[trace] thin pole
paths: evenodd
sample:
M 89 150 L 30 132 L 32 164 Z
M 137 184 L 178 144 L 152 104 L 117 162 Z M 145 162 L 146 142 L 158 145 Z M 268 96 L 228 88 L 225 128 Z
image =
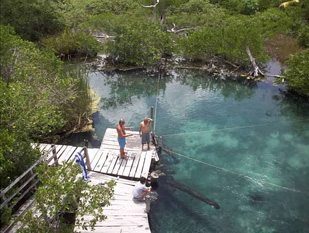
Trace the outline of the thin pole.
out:
M 54 163 L 57 167 L 59 165 L 58 162 L 57 154 L 55 145 L 53 143 L 52 147 L 52 151 L 54 162 Z
M 83 147 L 84 153 L 85 159 L 86 157 L 86 162 L 87 168 L 88 170 L 92 170 L 91 168 L 90 157 L 89 159 L 88 147 L 87 149 L 88 145 L 88 141 L 86 139 L 85 141 L 85 146 Z

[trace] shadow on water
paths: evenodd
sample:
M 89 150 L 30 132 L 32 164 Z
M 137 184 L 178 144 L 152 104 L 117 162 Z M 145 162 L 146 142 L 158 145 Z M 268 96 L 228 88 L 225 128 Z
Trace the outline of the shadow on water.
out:
M 182 197 L 184 195 L 176 189 L 171 187 L 170 183 L 171 177 L 167 176 L 159 177 L 159 187 L 156 191 L 159 195 L 159 199 L 156 201 L 160 201 L 162 205 L 172 213 L 175 213 L 175 217 L 181 215 L 183 219 L 190 218 L 190 222 L 187 222 L 183 227 L 181 232 L 187 232 L 191 231 L 198 232 L 220 232 L 219 228 L 214 226 L 207 214 L 202 214 L 196 211 L 192 207 L 192 199 L 186 199 L 187 201 L 185 203 Z M 151 223 L 156 220 L 159 216 L 160 210 L 156 210 L 156 202 L 154 202 L 152 206 L 152 210 L 150 214 Z M 161 232 L 162 228 L 152 224 L 151 226 L 152 232 Z M 194 231 L 194 229 L 197 224 L 204 231 Z

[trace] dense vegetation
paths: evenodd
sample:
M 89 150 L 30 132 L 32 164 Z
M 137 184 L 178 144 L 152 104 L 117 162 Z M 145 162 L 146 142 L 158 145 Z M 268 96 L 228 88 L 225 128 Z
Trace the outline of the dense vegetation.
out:
M 101 221 L 107 217 L 104 214 L 103 207 L 110 204 L 109 200 L 113 196 L 115 183 L 113 180 L 105 183 L 104 185 L 92 185 L 86 182 L 81 178 L 76 178 L 80 174 L 80 170 L 79 166 L 71 163 L 67 163 L 62 166 L 48 168 L 46 164 L 40 165 L 38 172 L 39 178 L 42 184 L 35 193 L 36 205 L 36 215 L 31 208 L 22 218 L 22 227 L 16 232 L 27 233 L 37 232 L 41 233 L 68 232 L 73 232 L 75 228 L 79 227 L 81 229 L 91 229 L 95 226 L 97 221 Z M 83 216 L 92 216 L 87 221 L 83 221 Z M 42 215 L 37 215 L 38 211 Z
M 89 103 L 90 99 L 84 78 L 73 73 L 64 72 L 63 64 L 52 52 L 38 49 L 36 45 L 20 38 L 14 31 L 14 29 L 8 26 L 0 26 L 1 37 L 0 40 L 0 49 L 1 53 L 0 60 L 1 64 L 0 71 L 1 78 L 0 83 L 0 113 L 1 117 L 0 126 L 0 141 L 1 145 L 0 154 L 1 167 L 0 172 L 1 177 L 0 186 L 4 187 L 29 166 L 37 157 L 38 153 L 30 147 L 30 143 L 39 140 L 41 141 L 53 135 L 72 130 L 77 126 L 81 119 L 87 119 L 89 112 Z
M 156 65 L 164 58 L 180 56 L 191 62 L 218 59 L 223 63 L 227 62 L 238 67 L 251 66 L 246 50 L 248 46 L 259 63 L 271 56 L 265 48 L 265 42 L 281 34 L 297 40 L 302 52 L 293 55 L 286 63 L 288 67 L 284 75 L 289 89 L 304 95 L 309 95 L 308 57 L 309 28 L 308 23 L 309 1 L 291 2 L 280 8 L 281 0 L 162 0 L 154 7 L 146 7 L 157 2 L 150 0 L 51 0 L 2 0 L 0 15 L 0 144 L 0 189 L 6 186 L 38 157 L 38 152 L 30 146 L 31 142 L 45 140 L 63 132 L 71 132 L 79 129 L 89 116 L 89 105 L 90 99 L 87 85 L 81 72 L 69 72 L 64 69 L 63 59 L 95 57 L 98 52 L 108 53 L 114 64 L 146 66 Z M 98 38 L 104 42 L 99 44 Z

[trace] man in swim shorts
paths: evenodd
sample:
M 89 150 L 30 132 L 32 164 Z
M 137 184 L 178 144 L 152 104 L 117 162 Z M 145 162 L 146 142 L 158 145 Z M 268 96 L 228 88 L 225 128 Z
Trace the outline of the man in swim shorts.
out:
M 145 117 L 143 121 L 140 124 L 139 133 L 141 137 L 142 145 L 142 151 L 145 143 L 146 145 L 147 143 L 148 148 L 147 146 L 148 151 L 150 148 L 150 137 L 151 127 L 151 123 L 153 120 L 151 118 Z
M 125 130 L 127 130 L 131 128 L 125 127 L 125 123 L 124 119 L 120 119 L 118 125 L 116 127 L 117 132 L 118 136 L 118 141 L 120 148 L 120 156 L 122 159 L 126 159 L 127 158 L 126 154 L 124 150 L 126 143 L 126 137 L 131 136 L 133 135 L 131 134 L 126 134 Z

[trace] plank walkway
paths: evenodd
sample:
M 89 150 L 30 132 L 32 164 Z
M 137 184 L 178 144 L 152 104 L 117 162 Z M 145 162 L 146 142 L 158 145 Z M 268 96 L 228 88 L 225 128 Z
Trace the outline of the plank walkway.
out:
M 151 145 L 150 150 L 141 150 L 141 140 L 137 131 L 129 131 L 127 132 L 134 135 L 127 138 L 126 150 L 128 154 L 128 159 L 123 159 L 119 158 L 119 148 L 116 130 L 108 128 L 106 131 L 100 148 L 87 148 L 92 170 L 89 172 L 91 184 L 95 185 L 113 179 L 116 181 L 115 191 L 110 206 L 104 208 L 104 212 L 108 219 L 96 224 L 94 231 L 89 230 L 74 229 L 84 233 L 89 232 L 102 233 L 100 232 L 113 233 L 151 233 L 147 213 L 145 213 L 146 205 L 144 202 L 135 202 L 132 198 L 132 190 L 137 181 L 141 176 L 147 176 L 149 172 L 152 159 L 158 160 L 158 156 L 156 152 L 155 147 Z M 55 145 L 56 152 L 59 164 L 74 160 L 76 153 L 80 152 L 84 154 L 84 147 L 76 147 L 68 145 Z M 38 147 L 42 155 L 48 160 L 53 157 L 52 144 L 43 144 L 32 145 Z M 15 227 L 8 232 L 15 232 L 20 227 L 17 222 Z M 53 164 L 55 160 L 51 159 L 49 165 Z M 33 200 L 28 208 L 33 208 Z M 86 216 L 85 221 L 91 218 L 91 216 Z
M 115 129 L 108 128 L 106 131 L 100 148 L 88 148 L 88 152 L 92 171 L 115 176 L 137 180 L 142 176 L 147 176 L 150 168 L 152 158 L 157 159 L 157 154 L 154 146 L 151 145 L 150 150 L 141 150 L 141 141 L 138 131 L 128 131 L 127 133 L 133 134 L 133 136 L 127 138 L 127 143 L 126 148 L 128 159 L 121 159 L 119 156 L 119 147 L 117 139 L 117 133 Z M 63 164 L 65 162 L 74 160 L 75 155 L 78 151 L 84 153 L 82 147 L 77 147 L 65 145 L 56 145 L 56 151 L 59 164 Z M 52 157 L 51 144 L 39 144 L 39 148 L 41 152 L 46 154 L 47 158 Z M 52 159 L 50 165 L 55 162 Z
M 145 213 L 146 206 L 145 202 L 135 202 L 132 197 L 132 191 L 134 186 L 138 181 L 127 180 L 110 176 L 95 172 L 89 172 L 90 180 L 90 185 L 95 185 L 109 181 L 113 179 L 116 183 L 114 190 L 114 195 L 110 201 L 110 206 L 104 207 L 104 215 L 108 217 L 106 220 L 97 222 L 95 226 L 93 231 L 89 228 L 86 230 L 80 229 L 79 227 L 75 227 L 75 231 L 83 233 L 117 233 L 151 233 L 148 219 L 148 215 L 149 214 Z M 16 233 L 21 226 L 21 222 L 17 222 L 14 226 L 9 232 Z M 31 198 L 31 207 L 28 207 L 35 211 L 35 203 Z M 84 216 L 84 221 L 90 220 L 93 218 L 90 216 Z
M 132 196 L 132 192 L 134 185 L 139 181 L 133 181 L 117 178 L 99 173 L 94 172 L 90 172 L 90 184 L 94 185 L 114 179 L 116 181 L 116 185 L 114 189 L 114 195 L 111 200 L 111 205 L 104 208 L 104 213 L 107 217 L 107 219 L 101 222 L 97 222 L 95 226 L 94 231 L 89 230 L 84 230 L 77 228 L 74 230 L 84 233 L 88 232 L 101 233 L 144 233 L 151 233 L 148 220 L 148 215 L 145 211 L 146 206 L 145 202 L 137 202 L 133 201 Z M 88 218 L 90 220 L 92 216 L 84 216 L 85 222 Z

